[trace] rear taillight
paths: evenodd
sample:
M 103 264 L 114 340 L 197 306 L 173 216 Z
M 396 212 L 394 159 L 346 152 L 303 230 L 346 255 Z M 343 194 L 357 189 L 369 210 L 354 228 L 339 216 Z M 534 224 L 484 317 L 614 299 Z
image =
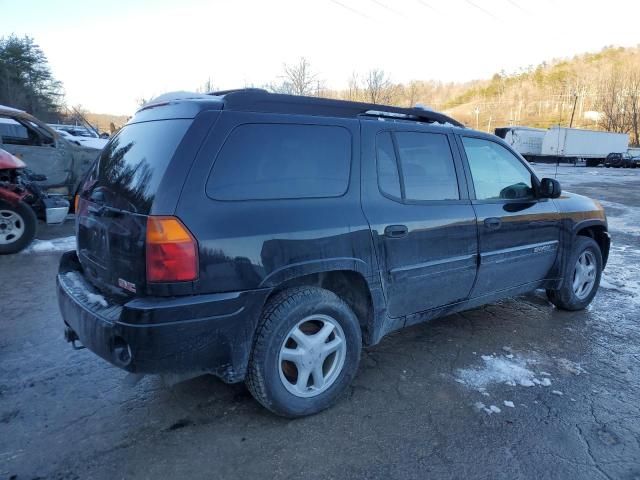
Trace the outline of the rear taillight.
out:
M 198 278 L 198 265 L 197 242 L 178 218 L 166 216 L 149 216 L 147 220 L 146 241 L 146 269 L 148 282 L 169 282 L 192 281 Z
M 74 213 L 78 214 L 79 212 L 78 208 L 79 204 L 79 198 L 80 198 L 79 194 L 76 194 L 74 198 Z

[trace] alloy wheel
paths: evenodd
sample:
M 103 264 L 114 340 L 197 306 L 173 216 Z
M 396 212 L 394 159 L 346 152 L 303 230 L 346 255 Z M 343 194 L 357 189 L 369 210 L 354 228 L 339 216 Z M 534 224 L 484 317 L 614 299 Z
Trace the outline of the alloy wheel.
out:
M 332 316 L 317 314 L 306 317 L 295 325 L 286 336 L 279 353 L 278 366 L 281 381 L 287 390 L 295 396 L 306 398 L 315 396 L 325 391 L 333 385 L 340 374 L 344 366 L 347 348 L 345 335 L 341 326 Z

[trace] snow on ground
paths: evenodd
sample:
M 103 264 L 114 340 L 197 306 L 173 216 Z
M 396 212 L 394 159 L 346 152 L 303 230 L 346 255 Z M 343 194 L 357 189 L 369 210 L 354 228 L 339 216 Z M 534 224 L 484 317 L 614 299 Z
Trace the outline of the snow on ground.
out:
M 605 289 L 612 290 L 625 294 L 628 298 L 628 300 L 637 306 L 640 306 L 640 249 L 625 245 L 616 245 L 614 242 L 611 248 L 609 259 L 606 267 L 602 275 L 600 286 Z
M 560 182 L 561 186 L 570 186 L 576 184 L 581 184 L 594 182 L 613 183 L 617 184 L 629 182 L 640 182 L 640 170 L 636 169 L 618 169 L 599 167 L 590 167 L 576 166 L 565 164 L 558 165 L 556 170 L 556 164 L 531 164 L 534 170 L 540 178 L 546 177 L 555 178 Z
M 36 239 L 25 249 L 20 253 L 42 253 L 63 252 L 76 249 L 76 240 L 75 236 L 69 236 L 47 240 Z
M 533 387 L 537 385 L 544 386 L 550 386 L 552 381 L 548 378 L 539 379 L 531 368 L 538 362 L 532 359 L 521 356 L 510 355 L 511 359 L 506 356 L 484 355 L 481 358 L 484 364 L 480 367 L 457 370 L 456 381 L 459 383 L 482 392 L 488 387 L 495 384 L 505 384 L 511 386 Z
M 607 215 L 608 223 L 610 230 L 628 234 L 635 236 L 640 236 L 640 208 L 634 207 L 630 207 L 620 203 L 600 200 L 601 205 L 604 207 Z

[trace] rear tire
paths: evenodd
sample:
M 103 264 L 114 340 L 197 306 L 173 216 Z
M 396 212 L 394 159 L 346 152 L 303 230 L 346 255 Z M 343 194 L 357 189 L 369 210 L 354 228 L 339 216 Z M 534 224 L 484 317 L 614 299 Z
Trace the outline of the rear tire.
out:
M 272 298 L 265 307 L 258 327 L 249 363 L 246 383 L 249 390 L 257 401 L 276 414 L 292 418 L 315 414 L 327 408 L 337 400 L 351 382 L 357 371 L 362 347 L 361 331 L 358 319 L 346 303 L 332 292 L 316 287 L 298 287 L 283 291 Z
M 582 310 L 589 305 L 597 292 L 601 277 L 603 263 L 600 248 L 596 241 L 590 237 L 578 236 L 577 237 L 564 273 L 564 280 L 560 289 L 556 290 L 547 290 L 547 295 L 549 299 L 557 308 L 570 311 Z
M 14 205 L 4 201 L 0 201 L 0 254 L 11 254 L 16 253 L 27 247 L 31 243 L 35 237 L 37 229 L 37 218 L 32 208 L 28 205 L 21 201 Z

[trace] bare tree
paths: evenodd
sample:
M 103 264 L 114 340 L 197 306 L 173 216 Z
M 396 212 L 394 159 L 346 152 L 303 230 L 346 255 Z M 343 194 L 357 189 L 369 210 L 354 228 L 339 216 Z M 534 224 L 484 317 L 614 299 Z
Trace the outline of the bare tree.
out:
M 640 70 L 637 69 L 630 72 L 627 84 L 627 99 L 625 109 L 628 113 L 629 123 L 630 123 L 629 127 L 631 135 L 630 143 L 637 146 L 640 145 Z
M 404 93 L 409 107 L 414 107 L 418 102 L 418 98 L 421 88 L 421 82 L 416 81 L 414 80 L 409 83 L 404 89 Z
M 317 79 L 317 74 L 313 72 L 309 61 L 302 56 L 297 63 L 293 65 L 284 64 L 283 69 L 282 81 L 278 84 L 271 84 L 267 85 L 268 89 L 276 93 L 290 94 L 295 95 L 318 95 L 323 89 L 321 82 Z
M 624 91 L 624 78 L 620 71 L 614 69 L 609 75 L 601 80 L 599 87 L 598 101 L 596 107 L 602 114 L 603 126 L 605 130 L 616 132 L 628 132 L 626 119 Z
M 354 101 L 358 101 L 362 100 L 362 90 L 360 86 L 360 81 L 357 73 L 353 72 L 349 80 L 345 96 L 346 100 Z
M 212 81 L 211 77 L 208 77 L 206 81 L 200 86 L 196 88 L 196 92 L 199 93 L 208 93 L 213 92 L 217 90 L 217 88 Z
M 368 73 L 365 79 L 364 95 L 368 102 L 378 104 L 387 104 L 392 102 L 396 89 L 387 74 L 382 69 L 371 69 Z

